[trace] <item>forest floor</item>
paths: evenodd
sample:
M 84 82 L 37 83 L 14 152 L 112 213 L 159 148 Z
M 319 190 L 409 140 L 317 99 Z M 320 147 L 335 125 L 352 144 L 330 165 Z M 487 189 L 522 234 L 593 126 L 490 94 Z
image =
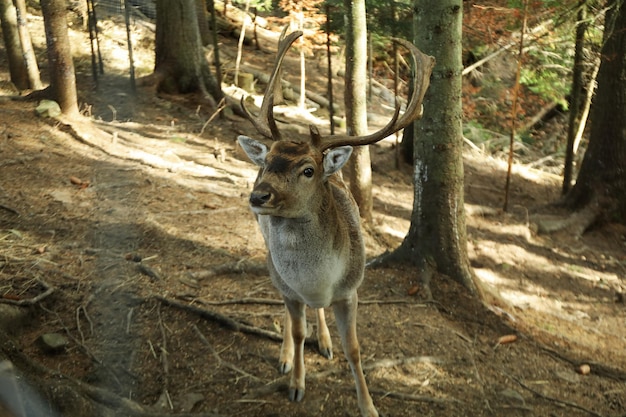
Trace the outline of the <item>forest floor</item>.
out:
M 156 96 L 149 87 L 140 87 L 136 96 L 128 92 L 128 79 L 110 69 L 94 90 L 86 58 L 78 64 L 80 100 L 88 117 L 72 124 L 36 116 L 33 102 L 10 99 L 13 93 L 4 83 L 0 95 L 0 318 L 1 354 L 13 362 L 22 390 L 17 402 L 37 415 L 52 415 L 45 398 L 53 400 L 61 416 L 89 415 L 358 416 L 353 380 L 341 350 L 331 311 L 328 315 L 335 354 L 331 361 L 317 354 L 314 342 L 306 347 L 307 391 L 302 403 L 290 403 L 286 397 L 287 378 L 277 372 L 283 306 L 261 265 L 267 252 L 246 201 L 257 171 L 234 145 L 237 134 L 256 135 L 249 122 L 230 113 L 207 123 L 214 111 L 194 99 Z M 403 266 L 367 269 L 360 293 L 358 328 L 367 380 L 377 408 L 386 416 L 626 416 L 626 281 L 626 227 L 605 222 L 579 237 L 567 233 L 537 234 L 535 219 L 567 214 L 554 206 L 560 195 L 560 177 L 518 163 L 514 168 L 509 212 L 501 212 L 506 166 L 502 160 L 469 147 L 465 151 L 465 191 L 469 255 L 476 275 L 488 296 L 483 304 L 445 276 L 436 276 L 432 284 L 434 303 L 423 299 L 416 270 Z M 394 143 L 386 141 L 372 147 L 375 220 L 364 227 L 368 258 L 397 247 L 408 230 L 412 204 L 411 167 L 396 167 Z M 9 416 L 10 393 L 6 369 L 0 369 L 0 416 Z M 62 335 L 69 342 L 58 352 L 43 350 L 40 336 L 50 333 Z M 273 56 L 248 50 L 243 59 L 250 66 L 267 67 Z M 281 127 L 305 132 L 307 122 L 280 112 Z M 113 26 L 103 35 L 107 56 L 113 56 Z M 0 79 L 9 79 L 3 50 L 0 56 Z M 391 112 L 374 103 L 383 122 Z M 285 73 L 290 74 L 297 62 L 287 59 Z M 223 39 L 223 46 L 234 51 L 235 40 Z M 144 54 L 152 54 L 148 42 Z

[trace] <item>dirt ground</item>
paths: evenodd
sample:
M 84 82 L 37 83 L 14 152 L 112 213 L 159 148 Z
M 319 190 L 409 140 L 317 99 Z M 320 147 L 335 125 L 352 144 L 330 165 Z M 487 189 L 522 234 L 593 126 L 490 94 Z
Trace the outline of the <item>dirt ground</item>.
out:
M 22 386 L 52 387 L 40 393 L 22 391 L 23 403 L 34 408 L 38 397 L 45 415 L 53 415 L 45 399 L 57 401 L 60 415 L 358 416 L 353 380 L 340 347 L 332 313 L 328 312 L 335 358 L 326 361 L 309 342 L 306 349 L 307 391 L 301 404 L 287 401 L 287 379 L 277 372 L 283 306 L 261 265 L 266 252 L 246 199 L 257 171 L 234 146 L 238 134 L 255 135 L 250 123 L 232 114 L 207 122 L 214 112 L 203 104 L 172 97 L 158 97 L 146 86 L 135 97 L 127 91 L 127 79 L 111 70 L 94 90 L 87 65 L 78 65 L 80 98 L 91 119 L 69 125 L 35 116 L 36 103 L 9 99 L 12 92 L 4 83 L 0 100 L 0 307 L 22 302 L 20 319 L 6 324 L 11 335 L 2 341 L 3 352 L 16 366 Z M 559 199 L 560 177 L 521 165 L 515 167 L 509 213 L 501 213 L 505 168 L 503 161 L 467 147 L 465 159 L 468 247 L 473 268 L 488 296 L 483 305 L 447 277 L 437 276 L 433 283 L 434 303 L 422 300 L 415 270 L 401 266 L 367 270 L 360 294 L 358 328 L 367 380 L 378 410 L 386 416 L 626 416 L 626 281 L 626 228 L 612 223 L 600 225 L 579 238 L 566 234 L 538 234 L 534 222 L 540 216 L 565 214 L 548 204 Z M 375 211 L 373 223 L 365 227 L 369 258 L 398 246 L 408 229 L 412 203 L 411 168 L 396 169 L 394 144 L 386 142 L 372 147 Z M 61 333 L 69 342 L 61 352 L 45 352 L 38 340 L 45 333 Z M 8 79 L 2 50 L 0 79 Z M 93 402 L 77 400 L 75 393 L 82 393 Z M 295 127 L 300 122 L 280 114 Z M 515 335 L 513 343 L 500 338 Z M 0 406 L 0 416 L 11 415 Z

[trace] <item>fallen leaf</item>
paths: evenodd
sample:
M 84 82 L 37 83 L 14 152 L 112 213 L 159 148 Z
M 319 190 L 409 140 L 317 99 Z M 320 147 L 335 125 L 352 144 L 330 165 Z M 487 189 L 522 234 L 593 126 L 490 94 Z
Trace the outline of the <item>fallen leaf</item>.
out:
M 512 343 L 516 341 L 517 340 L 517 336 L 514 334 L 508 334 L 510 335 L 505 335 L 500 337 L 498 340 L 497 345 Z
M 407 290 L 407 294 L 410 296 L 413 296 L 417 294 L 419 290 L 419 286 L 417 285 L 413 285 Z

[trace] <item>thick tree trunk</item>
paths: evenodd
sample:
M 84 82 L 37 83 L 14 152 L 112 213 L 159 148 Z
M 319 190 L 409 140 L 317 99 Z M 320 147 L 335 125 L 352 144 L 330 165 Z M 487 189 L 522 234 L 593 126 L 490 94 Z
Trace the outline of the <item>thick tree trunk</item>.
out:
M 47 51 L 49 63 L 50 83 L 54 98 L 59 104 L 64 115 L 69 116 L 74 116 L 78 114 L 77 93 L 74 66 L 71 53 L 66 16 L 66 5 L 64 0 L 40 0 L 46 35 Z
M 591 125 L 589 146 L 584 157 L 576 183 L 566 197 L 566 204 L 575 209 L 580 209 L 591 203 L 598 205 L 598 211 L 603 217 L 626 223 L 626 5 L 624 0 L 612 0 L 606 13 L 603 46 L 601 52 L 601 62 L 597 78 L 598 87 L 592 107 Z
M 43 88 L 42 82 L 41 82 L 39 69 L 28 30 L 28 23 L 26 19 L 27 13 L 25 2 L 24 0 L 13 0 L 16 7 L 18 29 L 23 57 L 29 81 L 30 88 L 34 90 L 39 90 Z
M 30 86 L 28 76 L 22 54 L 22 50 L 18 30 L 17 16 L 16 9 L 11 0 L 0 0 L 0 22 L 2 26 L 2 33 L 7 55 L 11 80 L 18 90 L 27 90 Z
M 209 19 L 207 5 L 205 0 L 195 0 L 196 6 L 196 12 L 198 19 L 198 26 L 202 45 L 206 46 L 210 44 L 212 39 L 208 19 Z
M 183 93 L 200 92 L 211 97 L 215 101 L 219 101 L 223 96 L 220 87 L 211 73 L 208 62 L 203 52 L 198 23 L 195 0 L 157 0 L 156 5 L 157 11 L 155 61 L 155 73 L 161 73 L 161 82 L 157 87 L 158 91 L 174 94 Z
M 414 15 L 417 32 L 415 39 L 416 46 L 426 53 L 435 57 L 437 62 L 433 72 L 430 86 L 425 96 L 423 118 L 417 122 L 414 143 L 414 203 L 409 233 L 394 255 L 417 265 L 422 275 L 426 290 L 431 275 L 436 272 L 442 273 L 461 283 L 475 293 L 479 293 L 479 288 L 474 281 L 467 252 L 463 183 L 461 87 L 462 76 L 461 47 L 462 0 L 442 0 L 435 2 L 424 0 L 416 0 L 414 4 Z
M 367 106 L 366 95 L 367 79 L 366 74 L 367 62 L 366 58 L 367 38 L 365 0 L 359 0 L 353 1 L 345 0 L 344 5 L 346 16 L 346 44 L 345 99 L 346 122 L 348 134 L 358 136 L 367 135 Z M 371 220 L 373 201 L 372 197 L 371 166 L 369 147 L 365 146 L 360 146 L 355 148 L 351 161 L 348 174 L 351 191 L 359 207 L 361 217 L 367 221 Z

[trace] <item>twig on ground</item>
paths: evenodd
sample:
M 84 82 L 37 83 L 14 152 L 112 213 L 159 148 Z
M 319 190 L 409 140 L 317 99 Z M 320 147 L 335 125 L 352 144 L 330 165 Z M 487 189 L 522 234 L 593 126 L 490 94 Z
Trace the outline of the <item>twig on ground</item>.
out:
M 207 126 L 223 111 L 223 109 L 227 107 L 227 104 L 225 98 L 222 98 L 219 102 L 216 110 L 203 125 L 200 131 L 199 135 L 202 135 Z
M 1 204 L 0 205 L 0 209 L 3 209 L 15 215 L 20 216 L 19 212 L 16 210 L 8 206 Z
M 513 380 L 517 383 L 523 388 L 527 390 L 537 396 L 543 399 L 583 411 L 587 413 L 596 417 L 603 417 L 602 415 L 597 413 L 578 404 L 546 395 L 530 387 L 517 378 L 503 372 L 504 375 Z
M 160 357 L 163 368 L 163 393 L 167 400 L 169 406 L 173 411 L 173 407 L 169 393 L 169 366 L 167 346 L 167 339 L 164 325 L 162 320 L 161 311 L 161 304 L 157 304 L 157 313 L 158 323 L 161 335 L 161 345 L 160 349 L 161 353 Z
M 245 377 L 252 379 L 256 381 L 260 381 L 261 379 L 243 370 L 234 364 L 228 361 L 223 360 L 218 353 L 194 323 L 192 327 L 200 339 L 208 348 L 220 366 L 224 366 L 240 374 Z
M 0 298 L 0 303 L 10 304 L 20 306 L 31 306 L 40 302 L 44 299 L 49 296 L 55 291 L 55 287 L 49 284 L 45 281 L 41 279 L 36 279 L 44 288 L 45 291 L 32 298 L 16 300 L 8 298 Z
M 441 404 L 448 403 L 456 403 L 463 404 L 464 402 L 455 398 L 451 397 L 445 398 L 440 398 L 429 396 L 421 395 L 417 395 L 393 391 L 374 390 L 370 390 L 370 394 L 380 395 L 382 398 L 386 397 L 398 399 L 407 401 L 424 402 L 437 403 Z

